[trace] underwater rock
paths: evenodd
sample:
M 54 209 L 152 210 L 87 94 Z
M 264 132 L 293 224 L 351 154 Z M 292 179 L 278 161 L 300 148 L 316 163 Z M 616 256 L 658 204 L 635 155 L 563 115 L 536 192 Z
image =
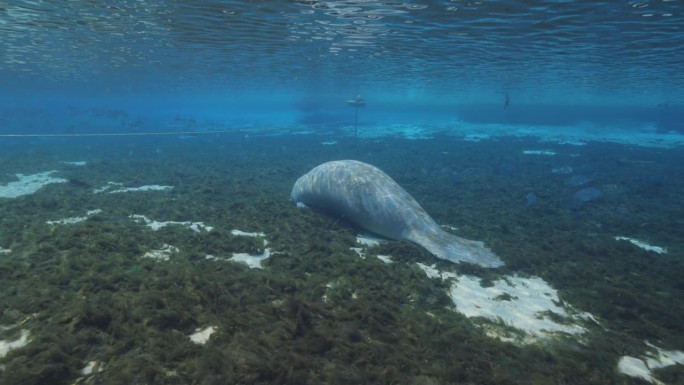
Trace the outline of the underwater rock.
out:
M 570 186 L 577 187 L 585 185 L 593 181 L 595 179 L 591 176 L 583 175 L 575 175 L 565 180 L 565 185 Z
M 464 239 L 445 232 L 424 210 L 414 198 L 385 173 L 372 165 L 352 160 L 331 161 L 320 165 L 298 179 L 294 185 L 291 194 L 292 201 L 342 216 L 375 233 L 396 240 L 408 240 L 423 247 L 437 257 L 454 262 L 468 262 L 487 267 L 497 267 L 503 265 L 502 261 L 481 242 Z
M 552 168 L 552 174 L 557 175 L 568 175 L 573 173 L 573 168 L 569 166 L 564 166 L 560 167 Z
M 568 210 L 578 210 L 581 206 L 587 202 L 594 200 L 602 196 L 602 192 L 597 188 L 593 187 L 589 187 L 580 190 L 575 193 L 572 198 L 568 205 Z

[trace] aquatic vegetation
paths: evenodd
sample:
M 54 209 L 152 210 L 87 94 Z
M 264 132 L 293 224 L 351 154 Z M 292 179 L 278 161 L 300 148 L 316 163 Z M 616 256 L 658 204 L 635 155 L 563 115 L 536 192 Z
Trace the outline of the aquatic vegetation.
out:
M 108 179 L 137 181 L 135 187 L 156 179 L 175 186 L 172 192 L 141 192 L 126 194 L 95 194 L 89 189 L 63 184 L 0 204 L 0 283 L 0 325 L 14 325 L 13 329 L 0 330 L 0 341 L 18 341 L 26 330 L 28 345 L 9 351 L 2 359 L 0 382 L 36 384 L 111 383 L 310 383 L 333 384 L 378 383 L 564 383 L 617 384 L 632 380 L 617 371 L 622 355 L 643 359 L 645 341 L 663 341 L 661 350 L 678 351 L 684 343 L 679 331 L 682 305 L 677 206 L 660 221 L 663 202 L 678 202 L 678 194 L 666 185 L 659 189 L 659 204 L 637 194 L 606 195 L 600 203 L 569 213 L 563 209 L 566 187 L 549 175 L 548 157 L 527 157 L 514 178 L 492 178 L 491 169 L 479 167 L 504 149 L 502 143 L 449 141 L 443 138 L 429 143 L 435 147 L 434 158 L 406 159 L 401 154 L 424 146 L 398 139 L 389 146 L 360 142 L 359 157 L 372 150 L 375 160 L 391 169 L 411 193 L 421 197 L 446 230 L 485 240 L 507 260 L 507 266 L 494 270 L 442 261 L 408 242 L 357 240 L 358 228 L 342 219 L 296 209 L 286 197 L 295 179 L 312 164 L 332 155 L 313 153 L 294 159 L 275 151 L 280 141 L 264 139 L 254 144 L 239 168 L 225 168 L 239 156 L 221 147 L 202 150 L 218 160 L 215 166 L 183 157 L 187 149 L 167 147 L 163 156 L 183 159 L 172 168 L 161 158 L 141 172 L 141 157 L 101 167 L 95 161 L 78 168 L 82 181 L 101 187 Z M 476 309 L 458 301 L 473 301 L 483 295 L 482 303 L 520 315 L 521 303 L 533 297 L 555 308 L 538 313 L 538 321 L 562 331 L 535 334 L 495 318 L 494 313 L 466 316 L 463 312 Z M 421 169 L 427 164 L 464 164 L 459 188 L 451 188 L 444 175 L 422 176 Z M 226 260 L 235 253 L 256 256 L 270 248 L 274 251 L 258 270 Z M 613 237 L 623 233 L 667 247 L 669 253 L 658 255 Z M 656 378 L 674 383 L 681 377 L 681 364 L 657 370 Z M 142 257 L 166 244 L 178 248 L 164 261 Z M 430 279 L 416 262 L 455 275 L 455 279 Z M 319 144 L 320 138 L 299 138 L 288 145 L 293 152 Z M 48 225 L 46 221 L 80 217 L 97 207 L 102 211 L 81 221 Z M 629 210 L 642 206 L 650 215 L 623 216 L 615 202 Z M 640 182 L 617 174 L 605 182 L 633 186 Z M 532 189 L 538 198 L 532 210 L 520 201 Z M 531 343 L 517 344 L 498 340 L 502 336 Z M 530 143 L 512 143 L 507 145 L 530 149 Z M 598 321 L 576 318 L 590 312 Z M 360 258 L 352 247 L 362 248 L 366 258 Z M 154 230 L 148 223 L 169 223 Z M 111 174 L 128 175 L 130 179 L 111 178 Z M 131 214 L 145 215 L 137 224 Z M 379 256 L 391 256 L 391 264 Z M 222 260 L 207 260 L 209 254 Z

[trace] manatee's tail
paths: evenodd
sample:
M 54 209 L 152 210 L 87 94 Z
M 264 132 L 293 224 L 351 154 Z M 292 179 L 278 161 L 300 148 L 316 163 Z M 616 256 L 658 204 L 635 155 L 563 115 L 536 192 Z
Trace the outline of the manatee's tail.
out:
M 463 262 L 471 263 L 490 268 L 502 266 L 505 263 L 480 241 L 467 240 L 446 232 L 438 227 L 429 231 L 411 235 L 408 239 L 420 245 L 439 258 L 451 261 L 456 263 Z

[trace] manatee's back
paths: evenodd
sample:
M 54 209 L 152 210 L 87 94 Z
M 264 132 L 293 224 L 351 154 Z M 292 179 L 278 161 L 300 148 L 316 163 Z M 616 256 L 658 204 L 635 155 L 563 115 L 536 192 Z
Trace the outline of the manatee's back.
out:
M 374 166 L 361 162 L 350 160 L 328 162 L 318 166 L 297 180 L 291 194 L 291 199 L 311 207 L 322 209 L 350 219 L 358 225 L 378 234 L 393 239 L 403 239 L 408 227 L 416 220 L 431 220 L 417 202 L 402 188 L 386 174 Z

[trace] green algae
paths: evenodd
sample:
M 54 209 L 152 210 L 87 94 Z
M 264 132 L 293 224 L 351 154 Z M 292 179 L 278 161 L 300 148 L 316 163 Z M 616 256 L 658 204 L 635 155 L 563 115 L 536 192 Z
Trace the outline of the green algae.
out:
M 12 248 L 12 254 L 0 255 L 0 319 L 3 325 L 17 325 L 1 334 L 4 339 L 15 338 L 21 329 L 31 330 L 31 343 L 2 357 L 1 384 L 75 383 L 218 384 L 232 383 L 333 384 L 384 383 L 407 384 L 547 384 L 552 383 L 619 384 L 633 381 L 614 372 L 620 354 L 641 355 L 640 344 L 646 339 L 675 350 L 684 346 L 680 331 L 682 262 L 670 256 L 656 257 L 611 239 L 614 231 L 634 228 L 611 216 L 611 201 L 595 202 L 592 212 L 566 213 L 552 186 L 539 192 L 540 204 L 528 211 L 519 197 L 548 173 L 548 163 L 519 159 L 531 168 L 530 177 L 492 177 L 491 171 L 472 172 L 455 188 L 438 175 L 423 176 L 422 170 L 441 162 L 452 167 L 479 167 L 490 159 L 507 159 L 527 143 L 485 144 L 431 141 L 435 154 L 416 160 L 400 156 L 395 148 L 416 153 L 427 144 L 393 139 L 380 143 L 361 142 L 356 149 L 337 147 L 330 153 L 297 151 L 317 144 L 306 140 L 288 145 L 300 158 L 283 156 L 275 139 L 248 143 L 249 156 L 239 158 L 240 144 L 226 141 L 221 149 L 167 147 L 174 160 L 135 157 L 126 161 L 110 148 L 101 154 L 111 158 L 71 172 L 81 183 L 50 186 L 32 196 L 0 203 L 0 246 Z M 390 242 L 368 249 L 365 260 L 354 254 L 356 228 L 343 220 L 296 208 L 288 199 L 291 183 L 311 166 L 333 157 L 369 160 L 397 178 L 442 223 L 456 226 L 461 237 L 485 240 L 508 264 L 492 271 L 475 266 L 450 264 L 407 242 Z M 446 290 L 450 283 L 427 278 L 416 262 L 482 278 L 486 285 L 513 271 L 542 277 L 561 291 L 562 299 L 602 320 L 580 343 L 569 338 L 519 347 L 487 337 L 478 324 L 454 311 Z M 152 181 L 175 186 L 171 192 L 92 195 L 85 186 L 101 186 L 112 180 L 138 186 Z M 274 253 L 259 271 L 233 262 L 206 260 L 205 255 L 228 256 L 234 252 L 260 254 L 267 239 Z M 216 229 L 197 233 L 178 225 L 155 231 L 130 219 L 131 213 L 166 221 L 202 221 Z M 77 215 L 98 207 L 104 212 L 75 225 L 47 226 L 44 221 Z M 166 261 L 143 258 L 144 253 L 170 243 L 180 249 Z M 211 324 L 217 331 L 204 346 L 194 343 L 186 336 Z M 658 375 L 675 383 L 682 373 L 679 367 L 659 370 Z M 233 229 L 265 232 L 263 239 L 231 235 Z M 102 371 L 84 376 L 80 371 L 89 361 L 97 361 Z M 214 164 L 192 158 L 192 150 L 211 154 Z M 391 254 L 394 262 L 388 265 L 373 257 L 378 254 Z M 660 199 L 674 203 L 676 195 L 664 190 Z M 619 199 L 614 205 L 636 205 Z

